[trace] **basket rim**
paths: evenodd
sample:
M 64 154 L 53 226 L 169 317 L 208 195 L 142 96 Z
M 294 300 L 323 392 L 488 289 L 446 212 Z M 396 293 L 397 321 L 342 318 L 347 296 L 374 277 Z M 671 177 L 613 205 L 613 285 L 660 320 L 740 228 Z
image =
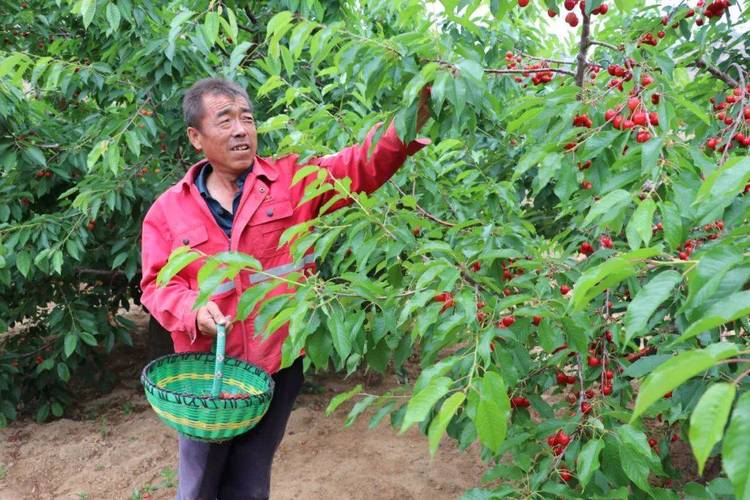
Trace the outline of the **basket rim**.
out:
M 210 361 L 215 360 L 215 353 L 209 352 L 185 352 L 163 355 L 149 362 L 142 370 L 140 379 L 145 389 L 151 392 L 159 392 L 162 398 L 179 402 L 183 397 L 204 402 L 210 401 L 215 402 L 232 403 L 232 407 L 244 401 L 246 407 L 252 404 L 263 404 L 270 403 L 275 387 L 275 381 L 269 373 L 256 365 L 235 357 L 225 356 L 225 361 L 235 362 L 236 366 L 266 377 L 268 381 L 268 390 L 264 391 L 259 394 L 250 394 L 248 398 L 236 399 L 215 398 L 210 395 L 203 396 L 190 393 L 180 392 L 158 387 L 148 375 L 150 369 L 156 365 L 169 359 L 187 359 L 192 358 Z

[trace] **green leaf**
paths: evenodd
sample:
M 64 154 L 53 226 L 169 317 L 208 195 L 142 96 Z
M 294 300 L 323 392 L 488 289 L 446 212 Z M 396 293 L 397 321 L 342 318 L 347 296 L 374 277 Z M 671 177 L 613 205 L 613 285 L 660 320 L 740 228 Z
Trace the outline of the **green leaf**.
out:
M 235 319 L 241 321 L 246 320 L 260 301 L 274 288 L 278 286 L 278 283 L 273 280 L 255 285 L 245 290 L 241 296 L 237 306 L 236 315 Z
M 675 345 L 694 337 L 705 331 L 735 320 L 748 316 L 750 313 L 750 291 L 737 292 L 713 304 L 705 311 L 700 319 L 689 326 L 683 335 L 669 345 Z
M 657 367 L 642 383 L 636 401 L 630 422 L 634 421 L 654 403 L 692 377 L 710 368 L 723 359 L 736 355 L 739 351 L 738 347 L 734 344 L 724 342 L 712 345 L 706 349 L 686 351 L 679 354 L 673 358 Z
M 486 372 L 485 376 L 479 380 L 479 395 L 480 399 L 477 405 L 476 414 L 473 418 L 476 427 L 480 442 L 494 453 L 498 452 L 507 434 L 508 421 L 510 414 L 510 405 L 505 384 L 500 375 L 495 372 Z
M 92 21 L 96 11 L 96 0 L 82 0 L 81 7 L 80 11 L 82 16 L 84 27 L 86 30 Z
M 192 251 L 190 247 L 185 245 L 177 248 L 172 252 L 167 262 L 158 273 L 156 283 L 161 286 L 166 286 L 176 274 L 193 262 L 201 258 L 201 254 L 197 252 Z
M 720 200 L 731 199 L 744 190 L 745 185 L 750 181 L 750 156 L 733 157 L 727 161 L 724 166 L 716 169 L 708 176 L 701 186 L 692 205 L 702 204 L 709 200 Z
M 581 450 L 577 458 L 577 464 L 576 468 L 578 480 L 583 488 L 585 488 L 595 471 L 599 469 L 600 465 L 599 459 L 599 455 L 604 446 L 604 442 L 599 439 L 592 439 L 586 443 Z
M 660 209 L 662 216 L 663 229 L 664 237 L 672 248 L 675 249 L 679 246 L 683 238 L 683 229 L 682 220 L 678 209 L 674 203 L 666 201 L 660 204 Z
M 406 411 L 399 434 L 403 434 L 412 424 L 420 422 L 427 418 L 430 411 L 433 407 L 450 389 L 452 381 L 449 377 L 439 377 L 431 380 L 423 389 L 412 396 L 408 403 Z
M 641 160 L 642 172 L 646 175 L 650 175 L 655 170 L 663 145 L 663 138 L 659 137 L 656 137 L 643 144 L 642 149 Z
M 364 389 L 361 383 L 356 386 L 348 391 L 344 393 L 339 394 L 332 399 L 325 411 L 326 416 L 330 416 L 339 406 L 350 399 L 354 396 L 359 393 Z
M 113 33 L 117 31 L 121 18 L 121 14 L 119 9 L 116 3 L 112 2 L 108 2 L 106 9 L 106 17 L 109 24 L 109 28 L 108 33 Z
M 625 327 L 625 337 L 624 344 L 626 344 L 636 335 L 643 333 L 647 325 L 650 318 L 660 305 L 672 295 L 672 291 L 676 285 L 682 281 L 682 276 L 678 271 L 668 270 L 657 275 L 642 288 L 633 299 L 628 306 L 624 321 Z
M 57 365 L 57 370 L 58 376 L 62 381 L 67 382 L 70 378 L 70 372 L 68 367 L 65 363 L 59 362 Z
M 432 421 L 429 427 L 428 433 L 429 449 L 431 456 L 434 457 L 442 437 L 450 421 L 458 409 L 465 400 L 465 396 L 463 392 L 456 392 L 443 402 L 440 410 L 437 415 Z
M 648 245 L 650 241 L 652 233 L 652 229 L 653 215 L 656 209 L 656 205 L 652 199 L 648 198 L 640 203 L 634 212 L 633 215 L 626 228 L 626 235 L 631 249 L 636 250 L 640 245 L 641 241 L 644 245 Z
M 106 151 L 110 141 L 109 139 L 105 139 L 98 142 L 92 149 L 89 153 L 87 157 L 87 166 L 90 172 L 105 151 Z
M 219 16 L 218 12 L 214 11 L 210 11 L 205 15 L 203 27 L 203 35 L 207 45 L 210 49 L 214 45 L 218 36 L 220 27 Z
M 571 304 L 573 310 L 580 311 L 595 297 L 605 290 L 617 284 L 636 273 L 635 263 L 641 260 L 650 258 L 660 253 L 660 247 L 651 247 L 630 252 L 610 259 L 584 272 L 575 283 L 572 293 Z
M 234 73 L 244 58 L 247 52 L 252 45 L 252 43 L 245 41 L 236 46 L 233 50 L 230 56 L 229 67 L 229 72 Z
M 43 167 L 47 165 L 46 159 L 44 154 L 39 148 L 31 146 L 24 150 L 24 154 L 28 156 L 31 160 Z
M 673 95 L 674 99 L 681 105 L 700 119 L 707 125 L 711 124 L 710 120 L 707 114 L 698 106 L 692 102 L 685 98 L 679 95 Z
M 651 491 L 648 479 L 654 461 L 645 434 L 635 429 L 629 425 L 623 425 L 617 429 L 617 435 L 620 441 L 619 452 L 622 469 L 630 480 L 641 489 L 647 492 Z
M 25 277 L 28 277 L 28 274 L 31 268 L 32 260 L 30 255 L 27 251 L 23 251 L 18 253 L 16 257 L 16 266 L 21 274 Z
M 596 202 L 587 215 L 584 220 L 583 225 L 588 225 L 606 213 L 610 212 L 629 204 L 631 197 L 629 192 L 621 189 L 617 189 L 609 193 Z
M 64 345 L 64 354 L 66 358 L 70 357 L 75 350 L 78 344 L 78 335 L 73 332 L 65 336 Z
M 719 442 L 722 438 L 736 392 L 736 385 L 729 383 L 715 383 L 708 388 L 698 402 L 690 418 L 690 425 L 688 435 L 691 447 L 696 458 L 699 475 L 703 475 L 703 468 L 715 444 Z
M 722 465 L 735 490 L 735 495 L 737 499 L 747 500 L 750 496 L 750 456 L 750 392 L 744 392 L 739 398 L 732 414 L 731 420 L 725 434 L 722 446 Z

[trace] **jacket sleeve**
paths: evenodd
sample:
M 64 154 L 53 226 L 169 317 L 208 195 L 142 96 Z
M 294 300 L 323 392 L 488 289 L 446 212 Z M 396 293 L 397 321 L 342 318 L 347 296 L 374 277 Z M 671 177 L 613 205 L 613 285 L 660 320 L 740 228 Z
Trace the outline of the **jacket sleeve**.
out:
M 198 290 L 191 290 L 188 282 L 183 276 L 177 275 L 165 286 L 157 285 L 156 280 L 158 273 L 166 263 L 171 252 L 172 244 L 172 238 L 167 225 L 158 206 L 154 206 L 147 214 L 143 221 L 142 234 L 142 279 L 140 284 L 142 292 L 141 302 L 155 319 L 169 332 L 186 334 L 194 342 L 197 334 L 196 321 L 197 311 L 193 311 L 192 307 L 198 295 Z
M 372 193 L 389 180 L 403 164 L 408 156 L 412 155 L 432 142 L 428 139 L 417 139 L 405 145 L 398 137 L 395 127 L 392 122 L 389 127 L 382 135 L 375 146 L 373 152 L 368 155 L 373 138 L 381 124 L 377 124 L 368 132 L 363 143 L 348 147 L 335 154 L 319 158 L 313 159 L 310 163 L 326 168 L 329 173 L 329 183 L 333 178 L 340 179 L 346 177 L 351 179 L 350 191 Z M 330 190 L 316 198 L 313 217 L 318 215 L 318 210 L 336 194 L 336 190 Z M 350 197 L 334 203 L 325 213 L 329 213 L 349 205 L 354 201 Z M 306 181 L 314 180 L 314 176 L 307 176 Z

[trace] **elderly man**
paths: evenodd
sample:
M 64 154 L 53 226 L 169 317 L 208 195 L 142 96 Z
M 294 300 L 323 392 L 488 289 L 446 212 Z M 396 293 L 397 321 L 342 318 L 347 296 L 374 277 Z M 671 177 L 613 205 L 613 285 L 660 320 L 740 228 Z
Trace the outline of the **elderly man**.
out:
M 316 217 L 320 209 L 335 193 L 330 191 L 298 207 L 298 202 L 304 197 L 305 180 L 291 187 L 292 177 L 301 166 L 294 155 L 277 159 L 256 157 L 257 139 L 253 109 L 246 91 L 233 82 L 217 79 L 203 79 L 194 84 L 184 96 L 183 108 L 189 142 L 206 157 L 192 166 L 181 180 L 158 197 L 145 216 L 142 229 L 142 304 L 171 335 L 176 352 L 210 351 L 217 323 L 231 325 L 227 334 L 226 353 L 261 367 L 271 374 L 275 382 L 274 396 L 266 415 L 252 430 L 227 442 L 207 443 L 179 437 L 179 474 L 178 499 L 263 499 L 269 498 L 271 466 L 274 454 L 282 439 L 291 410 L 303 382 L 302 353 L 290 367 L 280 370 L 281 348 L 289 329 L 284 326 L 265 340 L 254 332 L 255 310 L 245 322 L 229 323 L 244 290 L 262 280 L 261 275 L 243 271 L 232 281 L 225 282 L 206 305 L 194 311 L 192 307 L 198 294 L 197 274 L 202 261 L 198 261 L 185 268 L 164 287 L 156 286 L 156 276 L 174 249 L 185 244 L 208 255 L 230 250 L 250 254 L 259 260 L 267 274 L 278 275 L 298 270 L 313 271 L 312 250 L 299 262 L 293 264 L 288 245 L 277 248 L 281 234 L 288 227 Z M 330 178 L 351 178 L 352 192 L 373 192 L 389 179 L 408 157 L 426 145 L 429 140 L 417 140 L 407 145 L 402 143 L 392 125 L 382 135 L 372 153 L 368 155 L 375 129 L 371 130 L 362 144 L 349 147 L 334 155 L 314 159 L 307 163 L 327 169 Z M 426 88 L 421 95 L 416 125 L 418 131 L 429 116 L 427 101 L 429 92 Z M 291 292 L 282 284 L 267 296 Z M 336 202 L 329 211 L 348 205 L 352 199 Z

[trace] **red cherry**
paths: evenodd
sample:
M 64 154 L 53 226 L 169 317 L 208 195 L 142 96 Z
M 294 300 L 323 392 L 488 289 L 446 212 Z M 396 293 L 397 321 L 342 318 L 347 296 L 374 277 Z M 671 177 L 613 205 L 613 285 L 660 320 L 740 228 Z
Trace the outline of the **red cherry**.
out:
M 527 6 L 529 2 L 529 0 L 518 0 L 518 5 L 522 8 Z
M 671 391 L 667 393 L 663 396 L 664 399 L 668 399 L 672 397 L 672 391 Z
M 610 332 L 609 330 L 605 332 L 605 338 L 608 340 L 606 341 L 612 342 L 612 338 L 613 339 L 611 331 Z M 611 304 L 609 304 L 608 305 L 611 309 Z
M 586 415 L 591 412 L 592 407 L 590 403 L 586 402 L 582 402 L 584 403 L 581 403 L 581 410 L 584 415 Z
M 649 438 L 648 441 L 649 446 L 653 447 L 657 446 L 657 441 L 653 438 Z
M 593 389 L 589 389 L 585 391 L 585 394 L 586 398 L 591 399 L 594 397 L 594 393 Z
M 570 291 L 571 290 L 569 286 L 564 284 L 560 286 L 560 293 L 563 295 L 567 295 Z
M 570 385 L 575 383 L 576 381 L 576 380 L 575 376 L 571 375 L 568 375 L 567 378 L 567 384 L 569 384 Z
M 588 190 L 592 188 L 593 187 L 591 182 L 589 181 L 583 181 L 581 184 L 581 188 L 585 190 Z
M 569 471 L 565 469 L 561 469 L 559 473 L 561 481 L 568 482 L 572 479 L 572 475 Z
M 622 124 L 622 128 L 625 129 L 630 129 L 634 127 L 635 125 L 633 121 L 629 119 L 625 119 Z
M 689 256 L 688 255 L 686 252 L 679 252 L 678 257 L 679 259 L 684 261 L 688 259 Z
M 550 18 L 556 17 L 557 13 L 558 12 L 552 9 L 548 9 L 547 13 Z
M 641 77 L 641 85 L 645 87 L 653 83 L 653 79 L 649 75 L 643 74 Z
M 647 125 L 647 117 L 646 113 L 642 112 L 637 112 L 632 115 L 632 120 L 636 125 L 645 126 Z
M 610 249 L 613 247 L 613 243 L 610 237 L 604 235 L 600 237 L 600 243 L 603 248 L 607 248 Z
M 658 126 L 659 124 L 659 120 L 658 113 L 654 112 L 649 112 L 648 115 L 648 121 L 654 126 Z
M 606 3 L 602 3 L 599 7 L 599 14 L 601 15 L 605 15 L 608 11 L 608 6 Z
M 657 105 L 659 104 L 660 100 L 660 94 L 656 93 L 655 93 L 651 95 L 651 100 L 652 104 Z
M 566 15 L 565 20 L 571 27 L 575 27 L 577 26 L 579 22 L 578 18 L 576 14 L 572 12 L 570 12 Z
M 503 291 L 503 293 L 506 297 L 512 295 L 512 290 L 508 288 L 505 288 Z
M 567 377 L 564 373 L 560 372 L 558 374 L 557 372 L 556 379 L 558 384 L 563 385 L 567 384 Z
M 659 31 L 657 34 L 658 37 L 660 38 L 664 38 L 665 36 L 665 32 L 663 31 Z
M 601 359 L 597 357 L 593 356 L 589 356 L 587 362 L 588 366 L 592 367 L 596 367 L 601 366 Z
M 481 269 L 481 263 L 478 261 L 477 261 L 472 264 L 471 263 L 471 267 L 472 271 L 477 272 Z
M 671 442 L 676 442 L 680 440 L 679 434 L 676 433 L 671 436 Z
M 532 319 L 532 322 L 534 326 L 539 326 L 542 320 L 542 317 L 538 315 L 534 315 Z
M 613 390 L 612 385 L 608 384 L 606 384 L 602 386 L 602 394 L 606 396 L 611 394 Z
M 640 106 L 641 102 L 637 97 L 631 97 L 630 99 L 629 97 L 627 104 L 628 108 L 632 111 L 636 109 L 636 108 Z
M 476 303 L 476 307 L 479 309 L 481 309 L 485 307 L 486 305 L 487 304 L 483 301 L 480 301 Z
M 558 444 L 562 446 L 567 446 L 570 442 L 570 437 L 561 430 L 557 433 L 556 437 L 557 443 Z
M 604 373 L 604 375 L 607 380 L 611 380 L 614 376 L 614 373 L 610 370 L 606 370 Z
M 577 2 L 575 1 L 577 0 L 565 0 L 564 2 L 564 6 L 567 11 L 573 10 Z
M 515 323 L 515 318 L 512 316 L 507 316 L 502 318 L 502 323 L 505 327 L 509 327 Z
M 636 141 L 639 143 L 643 143 L 648 141 L 651 137 L 650 133 L 647 131 L 642 131 L 637 133 L 636 137 Z

